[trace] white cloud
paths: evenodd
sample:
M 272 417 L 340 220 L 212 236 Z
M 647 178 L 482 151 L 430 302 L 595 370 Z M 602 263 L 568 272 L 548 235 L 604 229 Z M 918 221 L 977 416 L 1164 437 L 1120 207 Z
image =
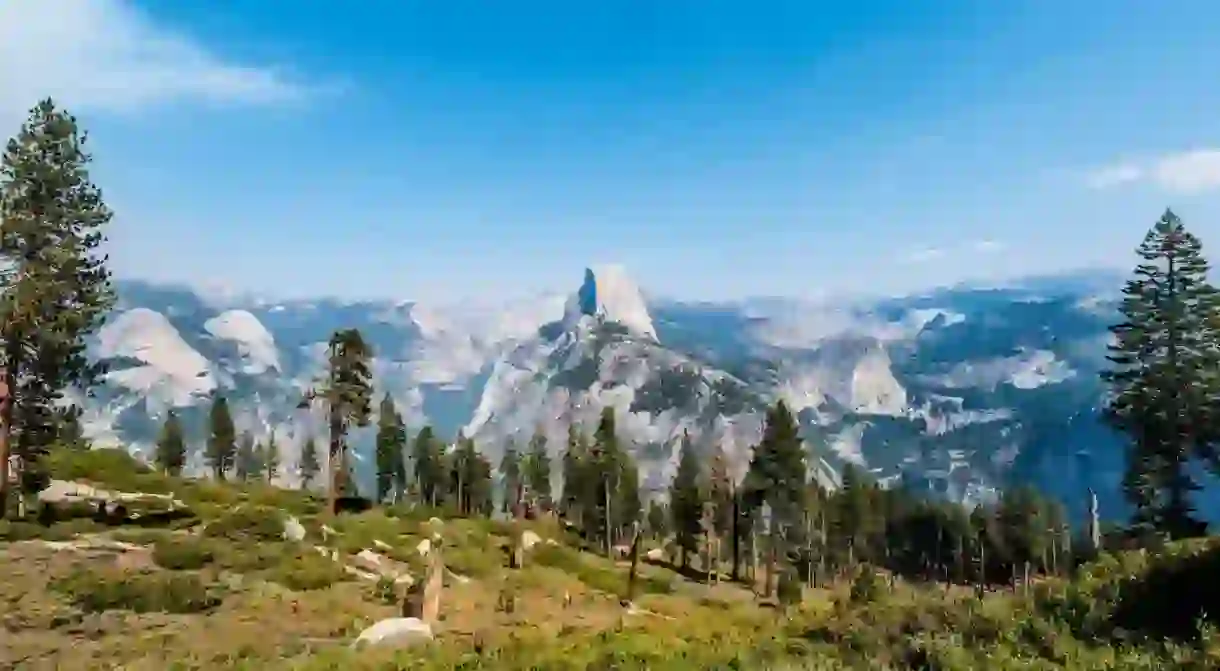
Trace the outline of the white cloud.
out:
M 1220 149 L 1201 148 L 1165 155 L 1141 162 L 1126 162 L 1100 168 L 1087 175 L 1086 182 L 1092 189 L 1103 189 L 1138 182 L 1149 182 L 1164 190 L 1177 193 L 1190 193 L 1220 188 Z
M 1097 189 L 1104 189 L 1140 180 L 1144 174 L 1142 168 L 1132 163 L 1120 163 L 1095 170 L 1085 177 L 1090 188 Z
M 185 101 L 232 104 L 269 104 L 297 100 L 307 91 L 273 69 L 229 62 L 183 34 L 157 24 L 124 0 L 0 0 L 0 122 L 19 121 L 37 100 L 51 95 L 71 108 L 126 112 L 169 101 Z
M 927 247 L 914 250 L 903 254 L 899 259 L 906 263 L 926 263 L 943 257 L 945 253 L 943 249 L 932 247 Z
M 972 250 L 979 253 L 993 253 L 1001 251 L 1005 248 L 1004 243 L 995 240 L 987 239 L 974 242 L 971 246 Z

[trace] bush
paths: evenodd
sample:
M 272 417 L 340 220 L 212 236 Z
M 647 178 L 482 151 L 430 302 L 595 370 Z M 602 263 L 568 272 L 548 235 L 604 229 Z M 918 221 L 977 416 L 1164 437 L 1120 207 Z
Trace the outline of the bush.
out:
M 282 561 L 274 570 L 270 578 L 274 581 L 296 591 L 307 591 L 326 588 L 335 583 L 347 580 L 348 575 L 339 564 L 330 559 L 314 553 L 299 552 Z
M 71 481 L 84 480 L 108 488 L 131 492 L 164 493 L 171 491 L 174 480 L 154 471 L 124 450 L 112 448 L 81 450 L 58 448 L 52 450 L 45 458 L 45 463 L 52 478 Z
M 853 603 L 869 603 L 877 600 L 885 593 L 887 586 L 883 577 L 871 566 L 865 565 L 860 569 L 852 583 L 850 597 Z
M 87 612 L 100 612 L 110 610 L 126 610 L 136 612 L 196 613 L 208 611 L 220 604 L 222 599 L 218 591 L 211 589 L 193 574 L 149 572 L 129 573 L 113 570 L 98 571 L 82 570 L 52 583 L 52 588 L 65 595 L 78 607 Z
M 174 570 L 197 570 L 212 562 L 214 558 L 214 553 L 210 544 L 203 540 L 195 538 L 182 538 L 167 537 L 156 540 L 153 549 L 153 559 L 156 564 L 164 568 Z
M 372 594 L 373 600 L 388 605 L 397 605 L 400 601 L 397 586 L 392 578 L 385 577 L 381 577 L 372 585 Z
M 232 510 L 206 525 L 204 532 L 206 536 L 226 539 L 232 541 L 252 541 L 273 542 L 282 540 L 284 527 L 278 511 L 263 507 L 240 507 Z
M 102 526 L 90 519 L 76 519 L 59 523 L 48 526 L 21 520 L 0 520 L 0 541 L 12 542 L 29 540 L 62 541 L 69 540 L 81 534 L 101 530 Z
M 786 569 L 781 572 L 778 580 L 777 591 L 777 598 L 780 604 L 784 606 L 788 606 L 800 603 L 803 598 L 803 586 L 799 577 L 793 569 Z

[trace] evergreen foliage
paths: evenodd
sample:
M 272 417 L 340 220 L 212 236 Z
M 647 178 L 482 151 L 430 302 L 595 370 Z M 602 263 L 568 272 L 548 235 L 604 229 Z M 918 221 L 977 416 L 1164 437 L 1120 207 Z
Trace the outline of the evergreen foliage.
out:
M 171 475 L 180 475 L 186 462 L 186 449 L 183 429 L 180 421 L 175 412 L 171 409 L 167 415 L 156 444 L 156 463 L 167 473 Z
M 0 517 L 8 500 L 10 447 L 23 463 L 20 481 L 23 491 L 37 491 L 47 483 L 41 459 L 58 437 L 65 390 L 73 387 L 89 395 L 105 371 L 104 363 L 88 360 L 85 338 L 97 330 L 116 301 L 104 255 L 99 252 L 112 214 L 90 177 L 86 137 L 73 116 L 58 108 L 50 98 L 34 106 L 16 136 L 7 142 L 0 164 L 0 259 L 2 263 L 0 302 L 0 356 L 11 399 L 4 412 L 0 440 Z
M 552 465 L 548 450 L 546 435 L 539 429 L 531 439 L 528 452 L 525 456 L 522 468 L 524 480 L 532 498 L 536 503 L 546 508 L 550 508 L 552 494 L 551 485 Z
M 299 459 L 299 466 L 302 489 L 310 489 L 314 482 L 320 470 L 320 463 L 318 457 L 318 446 L 314 437 L 310 435 L 306 439 L 301 448 Z
M 333 515 L 336 511 L 335 500 L 341 488 L 336 480 L 341 478 L 350 485 L 356 481 L 350 477 L 350 460 L 347 455 L 346 437 L 350 428 L 368 426 L 370 419 L 373 393 L 371 363 L 373 352 L 358 329 L 341 329 L 334 332 L 328 341 L 326 370 L 324 378 L 315 388 L 308 391 L 302 399 L 301 406 L 307 408 L 316 401 L 324 407 L 329 435 L 328 454 L 328 470 L 330 481 L 328 489 L 328 507 Z
M 684 432 L 680 446 L 679 460 L 676 473 L 671 485 L 670 502 L 671 523 L 676 542 L 681 553 L 681 562 L 683 567 L 688 567 L 690 556 L 698 552 L 698 540 L 700 532 L 700 522 L 703 510 L 703 501 L 700 489 L 701 467 L 692 441 L 688 433 Z
M 1190 463 L 1199 456 L 1217 464 L 1215 407 L 1220 398 L 1220 337 L 1220 295 L 1207 280 L 1208 264 L 1202 254 L 1202 243 L 1184 227 L 1180 219 L 1168 210 L 1146 235 L 1137 251 L 1141 261 L 1124 288 L 1121 306 L 1122 321 L 1111 328 L 1114 338 L 1108 349 L 1111 367 L 1102 374 L 1111 391 L 1103 413 L 1107 420 L 1130 438 L 1131 448 L 1123 484 L 1126 496 L 1135 509 L 1134 524 L 1145 531 L 1156 531 L 1175 538 L 1200 534 L 1205 525 L 1196 517 L 1190 495 L 1199 487 L 1189 473 Z
M 406 428 L 393 400 L 387 392 L 379 405 L 377 434 L 375 440 L 375 450 L 377 473 L 377 501 L 386 501 L 392 490 L 403 485 L 405 465 L 403 461 L 407 438 Z
M 236 431 L 226 398 L 220 394 L 215 394 L 209 415 L 209 432 L 205 456 L 215 478 L 220 481 L 224 480 L 228 472 L 233 468 L 237 450 L 236 439 Z

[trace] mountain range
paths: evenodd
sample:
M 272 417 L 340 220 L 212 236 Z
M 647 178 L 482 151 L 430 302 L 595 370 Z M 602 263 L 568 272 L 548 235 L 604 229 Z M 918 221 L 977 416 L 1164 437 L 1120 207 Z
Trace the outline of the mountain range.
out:
M 429 424 L 444 436 L 471 435 L 495 463 L 509 440 L 522 444 L 537 430 L 545 431 L 557 456 L 573 421 L 591 431 L 603 406 L 615 407 L 620 433 L 635 452 L 645 488 L 663 489 L 674 468 L 679 437 L 688 430 L 701 450 L 721 443 L 737 470 L 743 471 L 761 431 L 761 410 L 783 398 L 799 417 L 814 477 L 835 487 L 846 464 L 856 464 L 885 484 L 911 487 L 967 503 L 988 499 L 1005 487 L 1026 483 L 1061 498 L 1078 514 L 1086 487 L 1097 490 L 1104 514 L 1115 517 L 1123 508 L 1116 490 L 1123 461 L 1122 442 L 1098 420 L 1103 390 L 1099 378 L 1122 277 L 1105 271 L 1042 277 L 988 287 L 962 285 L 901 298 L 817 302 L 769 298 L 716 303 L 668 301 L 643 294 L 621 267 L 588 268 L 576 290 L 488 307 L 431 305 L 424 302 L 309 300 L 276 301 L 208 295 L 188 288 L 137 281 L 118 282 L 119 305 L 91 343 L 94 355 L 109 362 L 109 373 L 94 397 L 73 399 L 84 408 L 83 429 L 96 444 L 118 444 L 147 455 L 169 408 L 178 410 L 194 448 L 203 446 L 211 397 L 219 390 L 229 399 L 238 428 L 260 435 L 275 430 L 285 458 L 284 483 L 295 482 L 298 447 L 308 435 L 322 435 L 320 416 L 296 408 L 303 393 L 321 373 L 326 340 L 336 328 L 358 327 L 375 350 L 374 371 L 378 394 L 389 392 L 413 429 Z M 358 479 L 371 479 L 371 428 L 355 433 Z

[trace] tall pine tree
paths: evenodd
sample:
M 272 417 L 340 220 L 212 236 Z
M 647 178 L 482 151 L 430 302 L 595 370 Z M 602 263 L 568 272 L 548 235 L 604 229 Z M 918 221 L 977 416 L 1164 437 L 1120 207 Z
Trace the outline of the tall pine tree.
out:
M 41 458 L 56 438 L 60 402 L 69 386 L 90 394 L 106 369 L 102 363 L 88 360 L 85 338 L 99 327 L 116 301 L 105 259 L 98 249 L 105 242 L 104 231 L 113 214 L 90 179 L 86 137 L 74 118 L 46 98 L 33 109 L 16 136 L 7 143 L 0 164 L 0 278 L 0 362 L 10 398 L 0 418 L 0 518 L 8 499 L 10 447 L 20 457 L 23 469 L 20 480 L 25 491 L 41 488 L 46 480 Z
M 406 430 L 392 398 L 387 391 L 379 405 L 377 434 L 375 439 L 377 476 L 377 501 L 385 501 L 400 479 L 400 474 L 403 469 L 403 450 L 407 440 Z
M 683 568 L 689 567 L 690 556 L 698 552 L 701 519 L 703 511 L 702 493 L 700 488 L 701 470 L 699 459 L 692 441 L 688 433 L 684 432 L 681 440 L 678 466 L 671 485 L 669 510 L 672 518 L 671 526 L 677 544 L 681 552 L 681 561 Z
M 502 485 L 503 500 L 502 511 L 507 512 L 515 512 L 522 502 L 524 482 L 523 480 L 521 459 L 514 442 L 510 439 L 504 449 L 499 469 Z
M 258 462 L 258 453 L 259 449 L 256 445 L 254 437 L 249 431 L 244 431 L 239 438 L 235 458 L 235 476 L 237 480 L 245 482 L 256 476 L 260 470 Z
M 354 485 L 350 472 L 346 438 L 350 427 L 366 427 L 370 422 L 373 392 L 371 362 L 374 353 L 358 329 L 342 329 L 334 332 L 328 341 L 326 373 L 319 384 L 304 395 L 300 404 L 304 409 L 317 402 L 325 408 L 329 435 L 328 448 L 328 509 L 332 515 L 337 513 L 336 500 L 342 483 Z
M 545 508 L 549 508 L 551 504 L 551 484 L 552 464 L 548 452 L 546 435 L 539 429 L 531 439 L 528 452 L 524 460 L 523 469 L 523 477 L 534 502 Z
M 1199 239 L 1185 229 L 1180 219 L 1168 210 L 1146 235 L 1137 252 L 1141 260 L 1124 289 L 1120 309 L 1123 320 L 1111 328 L 1114 337 L 1109 349 L 1110 368 L 1102 373 L 1110 391 L 1104 414 L 1109 423 L 1127 435 L 1131 444 L 1123 490 L 1135 508 L 1135 525 L 1181 538 L 1201 533 L 1206 526 L 1196 517 L 1190 493 L 1199 488 L 1187 471 L 1193 456 L 1215 457 L 1214 406 L 1220 398 L 1220 380 L 1214 372 L 1220 367 L 1220 338 L 1216 337 L 1220 318 L 1220 297 L 1206 278 L 1208 268 Z
M 181 474 L 186 461 L 186 448 L 183 430 L 179 419 L 174 411 L 170 410 L 162 427 L 156 446 L 156 462 L 166 473 L 176 476 Z
M 416 485 L 422 503 L 431 507 L 436 507 L 443 497 L 443 490 L 445 486 L 445 476 L 442 446 L 430 426 L 424 426 L 418 433 L 413 443 L 413 463 Z
M 302 489 L 307 490 L 311 488 L 320 470 L 320 465 L 318 455 L 318 446 L 316 441 L 313 436 L 308 436 L 301 448 L 299 460 L 299 469 Z
M 280 452 L 275 430 L 271 429 L 267 441 L 263 448 L 260 460 L 263 469 L 263 473 L 268 483 L 273 482 L 279 472 L 280 460 Z
M 236 439 L 236 430 L 228 406 L 226 398 L 218 392 L 214 398 L 209 417 L 209 434 L 206 447 L 206 459 L 216 479 L 220 481 L 224 480 L 229 470 L 233 468 L 237 450 Z
M 765 418 L 762 441 L 755 449 L 743 486 L 748 504 L 758 510 L 765 504 L 770 508 L 768 533 L 780 534 L 789 544 L 798 543 L 803 539 L 803 511 L 807 473 L 803 444 L 796 420 L 782 400 L 769 409 Z

